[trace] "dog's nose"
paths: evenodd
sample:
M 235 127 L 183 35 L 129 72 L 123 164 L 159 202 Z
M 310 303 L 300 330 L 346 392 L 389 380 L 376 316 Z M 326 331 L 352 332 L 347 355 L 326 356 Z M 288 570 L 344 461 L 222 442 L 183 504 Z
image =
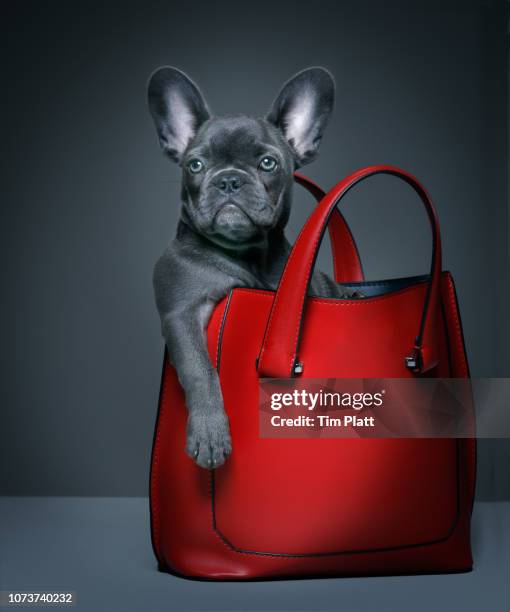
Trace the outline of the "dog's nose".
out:
M 236 174 L 228 173 L 230 174 L 222 174 L 215 179 L 213 183 L 222 193 L 232 193 L 237 191 L 240 189 L 244 182 L 240 175 Z

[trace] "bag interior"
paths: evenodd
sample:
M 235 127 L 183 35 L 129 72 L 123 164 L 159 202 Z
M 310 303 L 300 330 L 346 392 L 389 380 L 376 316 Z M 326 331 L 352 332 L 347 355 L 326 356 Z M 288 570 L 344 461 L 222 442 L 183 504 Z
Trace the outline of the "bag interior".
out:
M 363 281 L 348 283 L 341 283 L 346 287 L 354 290 L 358 290 L 366 297 L 373 297 L 378 296 L 395 291 L 403 289 L 412 285 L 428 281 L 430 280 L 430 275 L 419 275 L 421 276 L 404 277 L 391 279 L 387 279 L 375 281 Z

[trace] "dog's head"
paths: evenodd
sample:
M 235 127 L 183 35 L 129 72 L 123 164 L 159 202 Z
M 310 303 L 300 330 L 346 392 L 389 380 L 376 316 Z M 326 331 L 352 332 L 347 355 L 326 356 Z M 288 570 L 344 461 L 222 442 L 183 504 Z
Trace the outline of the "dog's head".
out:
M 254 118 L 242 115 L 231 117 L 213 117 L 199 89 L 185 74 L 175 68 L 162 67 L 151 76 L 148 92 L 149 105 L 163 150 L 172 159 L 181 165 L 183 173 L 182 196 L 185 217 L 199 233 L 225 248 L 237 249 L 256 245 L 264 241 L 270 231 L 285 226 L 289 217 L 293 170 L 311 161 L 316 156 L 323 133 L 333 108 L 334 98 L 334 82 L 329 72 L 322 68 L 309 68 L 297 74 L 284 85 L 265 118 Z

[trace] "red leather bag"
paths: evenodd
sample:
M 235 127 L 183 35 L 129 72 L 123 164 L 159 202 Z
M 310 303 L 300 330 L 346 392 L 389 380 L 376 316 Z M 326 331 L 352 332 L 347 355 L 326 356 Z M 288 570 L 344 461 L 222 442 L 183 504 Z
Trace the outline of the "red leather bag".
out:
M 427 193 L 414 177 L 390 165 L 361 169 L 337 184 L 327 195 L 303 177 L 295 178 L 321 200 L 297 238 L 276 292 L 243 288 L 235 289 L 215 308 L 206 333 L 211 358 L 218 370 L 232 434 L 233 452 L 223 467 L 209 471 L 197 467 L 184 451 L 187 413 L 182 392 L 173 369 L 165 358 L 152 460 L 150 490 L 152 540 L 159 567 L 181 575 L 214 579 L 229 579 L 386 574 L 462 571 L 471 569 L 470 524 L 475 478 L 475 439 L 354 439 L 312 438 L 272 439 L 259 437 L 259 377 L 289 378 L 302 368 L 308 378 L 347 378 L 470 377 L 452 276 L 442 270 L 438 219 Z M 358 182 L 380 172 L 405 180 L 424 202 L 433 232 L 433 256 L 430 276 L 364 284 L 356 248 L 343 217 L 335 209 L 344 194 Z M 355 280 L 367 297 L 355 301 L 308 297 L 307 290 L 317 252 L 328 222 L 332 233 L 336 277 L 338 281 Z

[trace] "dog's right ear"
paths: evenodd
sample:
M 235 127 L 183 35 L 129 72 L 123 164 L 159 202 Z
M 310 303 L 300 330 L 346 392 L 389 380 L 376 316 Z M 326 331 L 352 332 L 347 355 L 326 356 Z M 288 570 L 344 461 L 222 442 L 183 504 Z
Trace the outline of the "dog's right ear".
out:
M 188 144 L 199 128 L 210 116 L 206 103 L 200 91 L 187 75 L 173 67 L 163 67 L 156 70 L 151 76 L 148 87 L 148 99 L 150 111 L 154 120 L 162 149 L 170 158 L 179 163 Z
M 285 84 L 275 100 L 266 119 L 280 130 L 293 151 L 297 167 L 307 164 L 314 159 L 318 152 L 319 145 L 333 109 L 335 93 L 335 84 L 331 73 L 324 68 L 318 67 L 311 67 L 298 73 Z

